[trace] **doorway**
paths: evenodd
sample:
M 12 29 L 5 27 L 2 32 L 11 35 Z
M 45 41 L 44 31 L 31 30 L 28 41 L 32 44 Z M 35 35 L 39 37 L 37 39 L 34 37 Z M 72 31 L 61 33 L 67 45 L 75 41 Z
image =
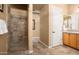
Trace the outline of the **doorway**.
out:
M 36 8 L 40 8 L 38 6 L 38 4 L 33 4 L 33 20 L 32 18 L 33 24 L 33 36 L 32 37 L 33 47 L 38 45 L 38 43 L 40 39 L 40 11 Z
M 23 51 L 28 49 L 28 14 L 27 5 L 21 4 L 13 4 L 15 5 L 10 5 L 9 10 L 10 10 L 9 13 L 10 16 L 9 17 L 8 23 L 9 37 L 9 51 Z
M 48 14 L 49 14 L 49 9 L 48 8 L 49 8 L 49 5 L 48 4 L 33 4 L 33 11 L 34 11 L 35 16 L 33 15 L 36 18 L 36 22 L 35 23 L 37 22 L 37 24 L 36 24 L 36 30 L 38 28 L 39 30 L 36 31 L 34 30 L 35 32 L 33 32 L 33 36 L 37 36 L 37 34 L 36 33 L 38 33 L 38 37 L 36 37 L 36 39 L 35 39 L 33 44 L 35 45 L 33 47 L 34 47 L 34 49 L 40 48 L 41 49 L 48 46 L 49 43 L 48 41 L 50 40 L 48 38 L 49 36 L 48 36 L 48 33 L 49 32 L 48 29 L 49 29 L 48 23 L 50 22 L 48 21 L 49 20 L 49 15 Z M 36 17 L 36 16 L 39 16 L 39 17 Z M 39 21 L 38 23 L 37 21 Z M 35 32 L 37 32 L 35 33 Z M 38 19 L 39 18 L 39 19 Z M 39 33 L 38 32 L 39 32 Z M 35 34 L 36 34 L 36 35 Z

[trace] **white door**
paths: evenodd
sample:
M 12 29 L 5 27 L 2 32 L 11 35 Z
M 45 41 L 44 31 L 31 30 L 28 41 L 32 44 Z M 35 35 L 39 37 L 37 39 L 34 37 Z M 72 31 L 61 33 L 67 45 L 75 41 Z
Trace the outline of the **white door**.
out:
M 52 26 L 51 39 L 51 47 L 57 46 L 62 44 L 62 30 L 63 22 L 63 18 L 62 9 L 57 7 L 53 7 L 52 14 L 52 25 L 50 26 Z

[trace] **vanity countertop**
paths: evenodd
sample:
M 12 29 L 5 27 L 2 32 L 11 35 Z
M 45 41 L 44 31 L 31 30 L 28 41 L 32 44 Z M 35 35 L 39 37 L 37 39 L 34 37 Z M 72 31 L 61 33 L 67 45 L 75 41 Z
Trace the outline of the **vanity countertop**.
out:
M 64 31 L 62 32 L 68 33 L 79 34 L 79 31 Z

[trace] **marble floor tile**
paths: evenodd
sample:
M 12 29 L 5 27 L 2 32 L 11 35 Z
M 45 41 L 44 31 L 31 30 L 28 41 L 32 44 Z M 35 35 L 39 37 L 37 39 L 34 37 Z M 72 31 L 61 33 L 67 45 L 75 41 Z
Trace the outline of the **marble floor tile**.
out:
M 35 43 L 33 46 L 33 53 L 31 54 L 29 54 L 27 50 L 26 52 L 24 51 L 17 51 L 9 52 L 9 55 L 79 55 L 79 51 L 74 49 L 67 46 L 57 46 L 53 48 L 47 48 L 40 43 Z

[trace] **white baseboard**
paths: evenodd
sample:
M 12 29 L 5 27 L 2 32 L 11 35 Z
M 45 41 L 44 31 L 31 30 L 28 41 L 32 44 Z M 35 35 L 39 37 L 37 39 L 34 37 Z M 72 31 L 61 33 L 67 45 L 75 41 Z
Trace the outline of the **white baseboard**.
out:
M 27 50 L 23 52 L 26 54 L 32 54 L 33 52 L 33 50 Z
M 37 42 L 35 43 L 39 42 L 43 45 L 48 48 L 49 48 L 51 47 L 47 45 L 39 39 L 41 38 L 39 37 L 32 37 L 33 43 Z
M 45 44 L 45 43 L 40 40 L 38 41 L 46 47 L 49 48 L 49 46 Z
M 52 48 L 52 46 L 47 47 L 50 48 Z
M 33 53 L 33 50 L 29 50 L 29 54 Z
M 58 43 L 54 43 L 52 47 L 58 46 L 63 44 L 59 42 Z

